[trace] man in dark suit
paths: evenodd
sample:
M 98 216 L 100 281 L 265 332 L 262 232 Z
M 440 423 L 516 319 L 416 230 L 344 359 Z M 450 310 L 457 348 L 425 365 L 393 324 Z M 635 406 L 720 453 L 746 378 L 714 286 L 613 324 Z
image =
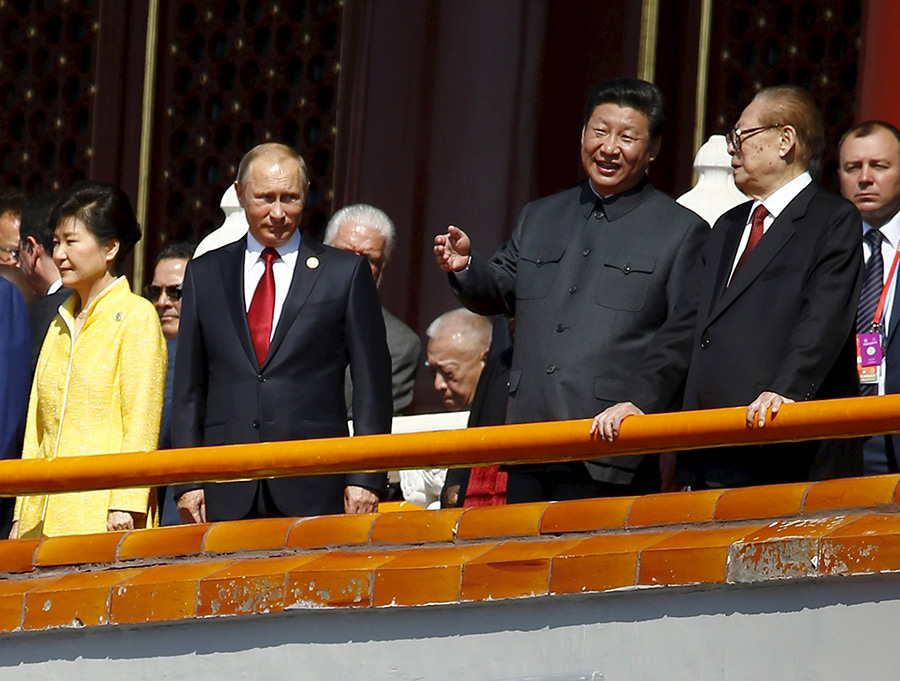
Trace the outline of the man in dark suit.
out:
M 391 422 L 390 362 L 375 284 L 365 259 L 300 238 L 298 226 L 308 187 L 308 171 L 300 155 L 282 144 L 263 144 L 248 152 L 240 164 L 236 188 L 250 228 L 247 237 L 191 261 L 185 273 L 172 411 L 172 445 L 180 447 L 346 436 L 348 432 L 343 385 L 344 372 L 349 362 L 354 378 L 354 429 L 357 434 L 388 433 Z M 374 511 L 385 482 L 384 473 L 316 476 L 178 487 L 178 510 L 184 522 L 196 521 Z
M 507 423 L 583 418 L 623 399 L 640 360 L 660 326 L 672 312 L 694 258 L 709 231 L 705 221 L 653 188 L 645 173 L 659 151 L 664 119 L 664 97 L 653 84 L 625 77 L 600 84 L 587 99 L 581 141 L 581 158 L 588 180 L 572 188 L 526 205 L 511 238 L 489 260 L 472 250 L 468 235 L 453 225 L 435 239 L 434 252 L 440 267 L 449 273 L 451 285 L 465 306 L 482 315 L 504 314 L 516 317 L 516 337 L 510 374 Z M 636 493 L 659 489 L 659 475 L 655 457 L 633 457 L 511 468 L 506 495 L 510 502 Z
M 12 283 L 0 277 L 0 361 L 2 365 L 0 372 L 0 459 L 11 459 L 21 457 L 23 435 L 25 426 L 31 379 L 28 362 L 30 345 L 27 308 L 23 296 Z M 7 497 L 0 500 L 0 538 L 6 538 L 11 528 L 15 498 Z
M 323 240 L 325 244 L 363 256 L 369 263 L 376 286 L 380 285 L 383 271 L 389 261 L 396 242 L 396 230 L 390 218 L 382 210 L 367 204 L 352 204 L 341 209 L 334 214 L 327 225 Z M 393 408 L 394 415 L 402 414 L 412 401 L 416 374 L 421 353 L 421 342 L 417 334 L 382 305 L 381 310 L 385 325 L 388 348 L 391 356 Z M 348 405 L 352 404 L 352 383 L 349 373 L 345 385 L 345 395 Z
M 747 427 L 763 427 L 785 402 L 858 394 L 853 331 L 861 280 L 861 226 L 858 212 L 844 199 L 818 189 L 807 170 L 820 157 L 824 138 L 821 115 L 807 92 L 794 86 L 777 86 L 760 91 L 743 112 L 728 140 L 736 185 L 754 199 L 725 213 L 717 222 L 698 259 L 685 296 L 641 363 L 642 370 L 632 389 L 633 401 L 613 406 L 595 418 L 592 428 L 609 441 L 616 437 L 622 418 L 647 411 L 664 411 L 683 386 L 683 408 L 692 409 L 747 405 Z M 805 480 L 859 472 L 860 458 L 842 444 L 810 442 L 679 453 L 675 482 L 697 488 L 733 486 Z
M 842 195 L 856 205 L 862 217 L 864 241 L 863 251 L 866 262 L 863 290 L 857 312 L 857 331 L 869 332 L 883 291 L 886 297 L 878 322 L 883 351 L 881 361 L 872 383 L 865 383 L 860 387 L 863 394 L 872 395 L 900 393 L 900 342 L 895 341 L 900 323 L 900 305 L 895 304 L 897 271 L 891 277 L 891 266 L 900 245 L 900 131 L 892 124 L 882 121 L 866 121 L 855 126 L 844 134 L 839 145 L 839 175 Z M 863 442 L 864 470 L 867 475 L 900 471 L 900 434 L 887 436 L 871 436 Z
M 31 367 L 33 375 L 44 338 L 51 322 L 56 315 L 59 307 L 71 294 L 71 290 L 63 287 L 58 268 L 52 257 L 53 250 L 54 228 L 49 222 L 50 212 L 58 197 L 57 193 L 44 193 L 35 196 L 28 200 L 21 213 L 19 254 L 19 267 L 28 284 L 36 296 L 30 311 L 30 325 L 32 342 L 31 353 Z

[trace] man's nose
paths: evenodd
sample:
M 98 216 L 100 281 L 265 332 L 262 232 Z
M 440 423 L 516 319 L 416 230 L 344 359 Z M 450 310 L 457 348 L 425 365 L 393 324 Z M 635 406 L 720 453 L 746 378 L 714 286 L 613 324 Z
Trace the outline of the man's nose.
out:
M 605 154 L 610 155 L 615 155 L 618 151 L 618 143 L 616 138 L 610 135 L 602 139 L 600 145 L 600 151 Z
M 272 217 L 279 219 L 285 216 L 285 212 L 282 203 L 279 201 L 275 201 L 272 206 L 271 213 Z
M 434 376 L 434 386 L 435 390 L 439 392 L 443 392 L 447 386 L 446 382 L 440 372 L 436 372 Z
M 858 179 L 859 184 L 867 185 L 872 183 L 873 179 L 871 169 L 869 166 L 865 165 L 860 168 L 859 178 Z

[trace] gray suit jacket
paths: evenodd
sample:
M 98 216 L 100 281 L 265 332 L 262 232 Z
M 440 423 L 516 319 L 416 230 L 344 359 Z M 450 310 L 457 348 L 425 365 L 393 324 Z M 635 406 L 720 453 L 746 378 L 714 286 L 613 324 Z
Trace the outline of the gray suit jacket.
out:
M 451 284 L 463 304 L 479 314 L 505 314 L 516 317 L 514 356 L 510 373 L 507 423 L 587 418 L 628 397 L 630 383 L 657 331 L 672 312 L 697 252 L 710 231 L 703 220 L 642 180 L 635 188 L 603 201 L 601 208 L 587 182 L 525 206 L 511 239 L 488 261 L 475 253 L 466 272 L 451 276 Z M 594 479 L 619 484 L 629 484 L 642 456 L 597 460 L 587 465 Z
M 391 358 L 393 414 L 398 416 L 412 402 L 414 386 L 421 353 L 421 341 L 415 332 L 382 306 L 381 310 L 386 331 L 386 339 Z M 345 400 L 348 407 L 348 418 L 352 418 L 352 398 L 353 390 L 351 373 L 349 367 L 345 380 Z

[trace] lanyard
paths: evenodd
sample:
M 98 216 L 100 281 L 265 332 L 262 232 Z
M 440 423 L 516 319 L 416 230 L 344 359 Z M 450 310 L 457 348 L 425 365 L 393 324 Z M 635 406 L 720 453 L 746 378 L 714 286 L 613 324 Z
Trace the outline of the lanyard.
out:
M 878 328 L 880 327 L 887 295 L 889 289 L 900 257 L 900 244 L 898 244 L 888 277 L 883 287 L 878 304 L 876 308 L 873 320 L 873 327 Z

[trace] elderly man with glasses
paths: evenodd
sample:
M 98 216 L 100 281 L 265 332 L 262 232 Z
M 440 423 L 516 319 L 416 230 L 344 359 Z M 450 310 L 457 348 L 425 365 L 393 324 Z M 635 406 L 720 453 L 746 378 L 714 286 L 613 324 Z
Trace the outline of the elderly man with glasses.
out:
M 736 185 L 753 199 L 722 215 L 701 251 L 686 297 L 676 306 L 677 314 L 666 321 L 634 382 L 631 401 L 613 406 L 595 417 L 592 430 L 608 440 L 616 438 L 623 418 L 646 411 L 662 411 L 681 388 L 684 410 L 747 405 L 746 426 L 763 428 L 785 402 L 858 395 L 854 330 L 862 276 L 861 219 L 853 204 L 816 186 L 808 168 L 819 160 L 824 143 L 822 116 L 806 91 L 794 86 L 777 86 L 761 90 L 744 110 L 727 139 Z M 675 483 L 698 489 L 819 479 L 862 472 L 858 448 L 849 443 L 808 442 L 679 453 Z

